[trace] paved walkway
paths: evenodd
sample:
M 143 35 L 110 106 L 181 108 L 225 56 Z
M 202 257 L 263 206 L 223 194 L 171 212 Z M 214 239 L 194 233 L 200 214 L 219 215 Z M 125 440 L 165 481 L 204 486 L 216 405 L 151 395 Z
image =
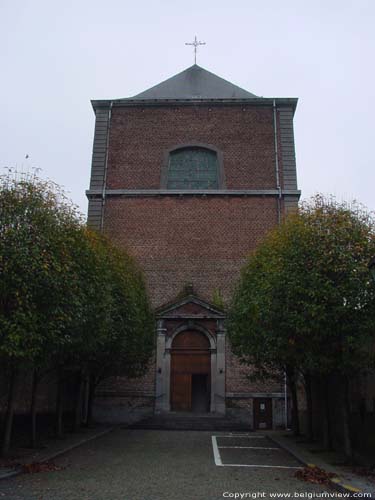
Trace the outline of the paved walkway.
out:
M 63 439 L 52 438 L 45 441 L 45 444 L 40 448 L 35 449 L 29 448 L 20 448 L 12 449 L 12 459 L 5 460 L 8 466 L 0 465 L 0 480 L 19 474 L 22 466 L 27 464 L 36 463 L 42 463 L 53 460 L 56 457 L 98 437 L 110 432 L 115 427 L 107 425 L 97 425 L 93 428 L 81 428 L 78 432 L 74 433 L 66 434 Z
M 363 493 L 371 494 L 371 498 L 375 498 L 375 482 L 352 472 L 351 468 L 347 466 L 331 465 L 338 460 L 338 454 L 333 453 L 330 455 L 321 451 L 318 447 L 302 440 L 296 441 L 292 434 L 288 434 L 284 431 L 269 431 L 265 433 L 279 445 L 290 452 L 294 456 L 305 464 L 314 465 L 323 469 L 327 472 L 333 473 L 338 477 L 332 481 L 338 486 L 338 491 L 350 491 L 354 493 L 362 492 Z
M 285 492 L 303 498 L 326 491 L 325 487 L 302 482 L 294 477 L 295 469 L 271 467 L 269 465 L 299 466 L 298 462 L 290 455 L 281 450 L 246 451 L 245 456 L 239 448 L 221 448 L 222 465 L 216 465 L 212 437 L 216 433 L 193 431 L 117 430 L 79 447 L 54 461 L 62 470 L 29 475 L 25 474 L 0 482 L 0 497 L 12 500 L 20 499 L 39 500 L 172 500 L 216 500 L 226 498 L 235 498 L 235 494 L 247 494 L 247 498 L 270 498 L 270 494 Z M 222 437 L 229 434 L 217 433 L 218 446 L 249 446 L 246 436 Z M 254 466 L 225 466 L 226 461 L 231 464 L 233 460 Z M 268 439 L 258 444 L 269 444 Z M 269 467 L 258 467 L 263 464 Z

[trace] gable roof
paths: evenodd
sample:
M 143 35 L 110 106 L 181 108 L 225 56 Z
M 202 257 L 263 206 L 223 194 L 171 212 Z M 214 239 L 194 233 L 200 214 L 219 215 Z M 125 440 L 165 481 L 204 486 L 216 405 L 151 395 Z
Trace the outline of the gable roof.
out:
M 237 86 L 218 76 L 195 64 L 194 65 L 166 80 L 133 97 L 124 99 L 119 99 L 119 101 L 126 101 L 127 99 L 136 100 L 191 99 L 241 99 L 258 98 L 255 95 Z

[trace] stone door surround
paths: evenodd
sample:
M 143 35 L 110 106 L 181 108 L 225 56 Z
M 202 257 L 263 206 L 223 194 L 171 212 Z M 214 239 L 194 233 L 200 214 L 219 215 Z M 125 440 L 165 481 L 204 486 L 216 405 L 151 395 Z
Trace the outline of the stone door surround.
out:
M 171 411 L 170 398 L 171 352 L 173 340 L 180 333 L 187 330 L 194 330 L 203 333 L 209 341 L 211 357 L 211 387 L 210 412 L 225 414 L 225 330 L 224 326 L 225 314 L 210 304 L 190 294 L 183 299 L 157 310 L 156 347 L 156 372 L 155 413 Z

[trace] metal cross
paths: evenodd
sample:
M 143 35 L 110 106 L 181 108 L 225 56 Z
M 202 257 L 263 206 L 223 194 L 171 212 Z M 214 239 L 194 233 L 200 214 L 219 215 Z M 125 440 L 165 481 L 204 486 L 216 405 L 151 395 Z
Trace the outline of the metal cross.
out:
M 191 43 L 185 43 L 185 45 L 189 45 L 194 46 L 194 64 L 196 64 L 197 48 L 200 45 L 205 45 L 206 43 L 197 40 L 197 36 L 196 35 L 195 38 L 193 42 Z

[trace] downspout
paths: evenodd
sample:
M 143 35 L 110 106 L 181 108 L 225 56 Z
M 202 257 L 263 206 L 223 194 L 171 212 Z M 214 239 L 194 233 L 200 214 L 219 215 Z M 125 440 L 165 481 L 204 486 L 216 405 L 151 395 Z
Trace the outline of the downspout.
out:
M 275 161 L 275 167 L 276 187 L 278 192 L 277 199 L 277 213 L 278 223 L 280 226 L 281 220 L 281 207 L 282 193 L 280 181 L 279 160 L 278 136 L 277 119 L 277 114 L 276 101 L 277 100 L 273 99 L 273 113 L 274 135 Z M 286 371 L 284 371 L 284 417 L 285 429 L 288 430 L 288 410 L 287 377 Z
M 110 104 L 108 115 L 107 135 L 106 144 L 106 154 L 104 172 L 103 184 L 102 193 L 102 203 L 101 218 L 100 229 L 101 233 L 103 231 L 104 223 L 104 215 L 105 203 L 106 189 L 107 169 L 108 165 L 109 147 L 110 123 L 111 125 L 111 115 L 112 111 L 113 101 L 111 101 Z
M 277 203 L 278 220 L 278 224 L 282 223 L 281 222 L 281 204 L 282 194 L 280 182 L 279 161 L 278 139 L 277 118 L 277 113 L 276 102 L 274 98 L 273 103 L 273 113 L 274 135 L 275 161 L 276 188 L 278 192 Z

